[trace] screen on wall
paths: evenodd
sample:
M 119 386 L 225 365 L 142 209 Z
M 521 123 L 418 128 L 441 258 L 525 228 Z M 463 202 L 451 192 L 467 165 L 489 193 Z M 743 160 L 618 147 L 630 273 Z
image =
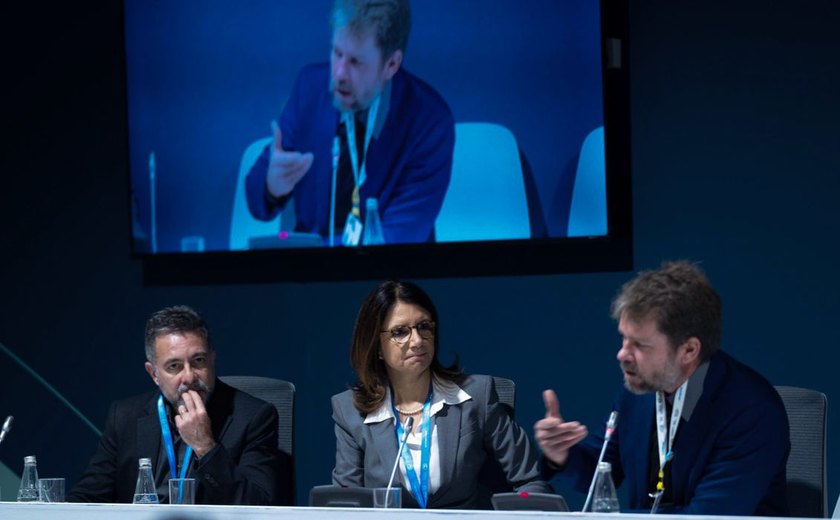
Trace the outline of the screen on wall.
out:
M 461 276 L 628 268 L 630 253 L 630 185 L 625 17 L 623 2 L 580 0 L 424 0 L 411 2 L 409 31 L 395 24 L 394 37 L 351 31 L 339 16 L 333 24 L 332 0 L 197 1 L 161 2 L 125 0 L 125 36 L 132 243 L 149 276 L 185 280 L 212 272 L 231 279 L 329 279 L 396 276 Z

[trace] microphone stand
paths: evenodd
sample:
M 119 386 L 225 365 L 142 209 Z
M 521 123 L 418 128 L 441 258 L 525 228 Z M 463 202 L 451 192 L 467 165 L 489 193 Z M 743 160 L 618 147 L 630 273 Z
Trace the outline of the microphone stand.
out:
M 406 444 L 414 422 L 414 417 L 408 417 L 404 426 L 404 435 L 399 447 L 394 466 L 393 467 L 386 490 L 386 505 L 390 493 L 395 476 L 395 473 L 399 463 L 401 456 Z
M 596 465 L 596 470 L 593 476 L 582 512 L 586 512 L 590 505 L 593 495 L 595 484 L 597 477 L 597 467 L 603 460 L 607 446 L 616 427 L 618 412 L 616 411 L 612 411 L 609 417 L 606 428 L 605 437 Z
M 3 441 L 11 429 L 11 427 L 14 417 L 10 415 L 6 419 L 0 429 L 0 444 Z
M 329 239 L 328 241 L 329 247 L 334 247 L 335 233 L 335 202 L 336 194 L 337 172 L 339 163 L 340 149 L 340 141 L 338 136 L 336 136 L 333 141 L 332 152 L 332 168 L 331 191 L 330 207 L 329 228 Z

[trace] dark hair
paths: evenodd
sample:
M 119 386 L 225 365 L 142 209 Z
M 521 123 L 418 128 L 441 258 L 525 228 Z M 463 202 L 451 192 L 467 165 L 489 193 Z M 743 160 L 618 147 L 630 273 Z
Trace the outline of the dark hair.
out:
M 700 361 L 706 361 L 719 347 L 721 335 L 722 307 L 720 298 L 698 266 L 687 261 L 664 262 L 659 269 L 641 272 L 636 278 L 626 283 L 612 303 L 612 317 L 617 320 L 623 315 L 633 321 L 642 321 L 651 318 L 656 320 L 658 328 L 668 339 L 673 349 L 692 337 L 698 338 L 701 344 Z
M 440 331 L 440 324 L 437 311 L 429 296 L 418 286 L 410 282 L 388 281 L 382 283 L 369 294 L 361 305 L 355 324 L 350 354 L 351 362 L 358 379 L 353 388 L 355 408 L 364 413 L 372 412 L 380 406 L 388 391 L 388 377 L 384 361 L 379 357 L 380 349 L 380 333 L 386 318 L 393 306 L 398 302 L 416 305 L 427 311 L 437 326 L 434 337 L 434 352 L 430 369 L 433 376 L 459 384 L 465 377 L 459 368 L 457 357 L 450 367 L 443 367 L 438 360 Z
M 149 362 L 154 362 L 155 356 L 155 342 L 158 337 L 172 333 L 179 334 L 193 333 L 203 339 L 210 351 L 212 347 L 208 328 L 202 316 L 189 306 L 172 306 L 160 310 L 152 314 L 146 323 L 145 334 L 145 349 L 146 357 Z
M 411 18 L 408 0 L 336 0 L 334 4 L 331 19 L 331 23 L 333 31 L 340 27 L 346 27 L 354 34 L 358 35 L 369 31 L 373 31 L 375 42 L 382 53 L 383 62 L 389 58 L 398 50 L 405 52 L 411 25 Z

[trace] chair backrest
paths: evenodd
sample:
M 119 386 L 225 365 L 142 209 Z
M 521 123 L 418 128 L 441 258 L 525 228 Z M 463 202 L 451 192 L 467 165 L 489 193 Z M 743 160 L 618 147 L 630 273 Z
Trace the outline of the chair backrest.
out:
M 788 416 L 790 428 L 791 450 L 786 468 L 787 474 L 787 490 L 790 515 L 796 517 L 824 518 L 827 514 L 826 479 L 826 416 L 827 400 L 825 394 L 811 389 L 783 386 L 775 386 L 782 399 Z
M 512 419 L 515 418 L 515 395 L 516 397 L 515 383 L 511 380 L 503 377 L 493 376 L 494 381 L 499 400 L 505 407 Z
M 487 458 L 480 470 L 478 477 L 479 481 L 482 485 L 480 502 L 484 502 L 488 509 L 490 506 L 490 500 L 492 495 L 498 493 L 512 492 L 514 490 L 507 481 L 507 477 L 500 464 L 494 458 Z M 501 377 L 493 376 L 495 387 L 501 403 L 512 419 L 515 417 L 515 383 L 510 379 Z
M 286 490 L 290 500 L 294 500 L 295 494 L 294 463 L 294 419 L 295 387 L 293 383 L 284 380 L 255 376 L 225 376 L 218 379 L 235 388 L 272 404 L 277 410 L 279 418 L 278 429 L 278 448 L 288 463 L 289 473 L 286 478 L 290 488 Z
M 501 125 L 490 123 L 471 122 L 455 124 L 456 135 L 451 180 L 435 225 L 436 240 L 440 242 L 529 238 L 531 234 L 527 199 L 521 161 L 517 142 L 510 130 Z
M 261 221 L 254 218 L 250 212 L 247 201 L 245 187 L 245 178 L 265 148 L 273 142 L 272 136 L 256 140 L 245 149 L 241 161 L 235 191 L 231 220 L 230 239 L 229 246 L 230 250 L 242 250 L 249 249 L 249 239 L 255 237 L 276 235 L 280 229 L 280 215 L 270 221 Z
M 572 195 L 567 231 L 567 236 L 594 236 L 605 235 L 607 231 L 606 187 L 605 166 L 604 127 L 598 127 L 588 134 L 581 147 Z

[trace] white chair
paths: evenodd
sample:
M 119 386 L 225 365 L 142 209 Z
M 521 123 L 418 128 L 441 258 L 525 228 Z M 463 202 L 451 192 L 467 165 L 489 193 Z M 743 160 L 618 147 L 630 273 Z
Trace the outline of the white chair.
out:
M 471 122 L 455 124 L 456 135 L 451 180 L 435 225 L 436 242 L 471 241 L 509 239 L 525 239 L 530 237 L 530 222 L 522 167 L 517 142 L 510 130 L 498 124 Z
M 607 220 L 605 166 L 604 128 L 598 127 L 587 135 L 581 148 L 572 196 L 567 231 L 567 236 L 601 236 L 607 234 Z
M 273 142 L 273 137 L 266 137 L 255 141 L 247 147 L 242 157 L 236 185 L 231 221 L 230 238 L 229 246 L 230 250 L 244 250 L 249 249 L 249 238 L 276 235 L 280 230 L 281 214 L 270 221 L 262 221 L 253 217 L 248 207 L 245 188 L 245 179 L 251 168 L 265 148 Z

